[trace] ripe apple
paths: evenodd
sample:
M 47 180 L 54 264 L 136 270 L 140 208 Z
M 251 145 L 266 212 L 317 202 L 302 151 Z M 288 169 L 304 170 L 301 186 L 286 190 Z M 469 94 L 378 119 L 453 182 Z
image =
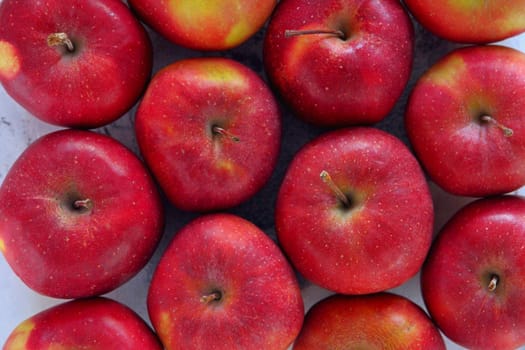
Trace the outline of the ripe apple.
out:
M 442 38 L 452 41 L 466 43 L 484 43 L 493 42 L 505 39 L 525 31 L 525 16 L 524 12 L 525 0 L 513 0 L 501 2 L 495 1 L 449 1 L 443 2 L 432 0 L 405 0 L 404 2 L 415 17 L 423 26 Z
M 22 106 L 35 116 L 51 124 L 70 127 L 91 128 L 102 126 L 117 119 L 130 109 L 140 96 L 151 74 L 152 54 L 151 44 L 145 30 L 122 1 L 108 0 L 68 0 L 31 1 L 3 0 L 0 6 L 0 81 L 9 95 Z
M 276 225 L 277 235 L 283 249 L 299 272 L 306 278 L 324 288 L 344 294 L 361 294 L 377 292 L 398 286 L 416 274 L 421 267 L 431 243 L 433 226 L 433 205 L 429 189 L 419 164 L 404 144 L 394 136 L 373 128 L 360 127 L 336 130 L 323 134 L 303 147 L 296 155 L 289 166 L 278 194 L 276 209 Z
M 494 46 L 474 46 L 454 50 L 438 61 L 419 79 L 411 93 L 407 107 L 405 122 L 406 130 L 415 152 L 432 179 L 446 191 L 458 195 L 477 197 L 506 193 L 517 189 L 525 184 L 525 54 L 511 48 L 493 45 Z
M 508 196 L 501 196 L 488 199 L 480 199 L 467 205 L 454 215 L 441 231 L 432 247 L 421 273 L 421 285 L 423 298 L 430 314 L 444 334 L 458 344 L 473 349 L 514 349 L 525 344 L 525 280 L 525 201 L 522 197 Z
M 81 299 L 57 305 L 41 312 L 25 320 L 14 329 L 3 346 L 3 350 L 77 349 L 103 350 L 114 349 L 145 350 L 161 350 L 162 347 L 156 336 L 143 320 L 133 311 L 128 307 L 113 300 L 99 297 L 100 298 Z
M 150 319 L 166 349 L 219 349 L 235 350 L 254 349 L 285 350 L 293 341 L 300 331 L 304 315 L 303 301 L 293 270 L 275 243 L 263 232 L 251 222 L 231 214 L 206 214 L 189 223 L 176 234 L 160 261 L 152 279 L 147 300 Z
M 332 295 L 318 302 L 310 308 L 305 318 L 303 327 L 294 345 L 293 350 L 344 349 L 378 349 L 401 350 L 445 350 L 445 344 L 439 331 L 421 308 L 405 297 L 390 293 L 375 294 L 356 296 Z
M 107 136 L 88 131 L 68 129 L 54 132 L 43 136 L 28 147 L 11 167 L 0 188 L 0 250 L 15 273 L 32 289 L 44 295 L 59 298 L 81 298 L 106 293 L 127 281 L 143 267 L 152 255 L 163 230 L 163 210 L 155 184 L 143 165 L 134 154 L 117 141 Z
M 391 110 L 402 93 L 411 73 L 413 54 L 414 31 L 407 13 L 397 0 L 370 1 L 354 0 L 288 0 L 280 2 L 270 21 L 265 37 L 263 53 L 265 68 L 270 79 L 285 101 L 300 118 L 315 124 L 325 126 L 335 126 L 355 124 L 371 124 L 382 120 Z
M 163 1 L 157 0 L 128 0 L 131 6 L 142 20 L 167 39 L 177 44 L 196 50 L 224 50 L 236 47 L 247 40 L 262 28 L 277 4 L 277 0 L 208 0 L 204 1 L 186 0 Z
M 280 145 L 281 122 L 279 108 L 271 91 L 257 74 L 247 67 L 231 59 L 213 57 L 209 58 L 193 58 L 180 60 L 164 68 L 154 76 L 136 113 L 136 136 L 142 154 L 170 201 L 181 209 L 189 211 L 204 211 L 224 209 L 235 206 L 253 196 L 267 181 L 275 167 Z

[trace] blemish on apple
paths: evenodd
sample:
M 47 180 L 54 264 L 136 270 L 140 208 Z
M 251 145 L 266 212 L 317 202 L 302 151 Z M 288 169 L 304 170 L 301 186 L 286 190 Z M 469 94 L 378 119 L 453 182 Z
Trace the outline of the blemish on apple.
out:
M 0 76 L 6 79 L 11 79 L 19 72 L 20 68 L 20 63 L 15 47 L 9 43 L 5 41 L 0 41 Z

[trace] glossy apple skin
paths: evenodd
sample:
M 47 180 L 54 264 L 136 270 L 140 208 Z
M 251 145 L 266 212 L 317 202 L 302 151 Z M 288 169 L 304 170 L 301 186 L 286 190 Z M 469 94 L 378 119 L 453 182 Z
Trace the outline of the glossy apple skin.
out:
M 442 331 L 452 340 L 463 346 L 473 349 L 514 349 L 525 344 L 525 295 L 523 291 L 525 286 L 525 201 L 522 197 L 503 196 L 478 200 L 464 207 L 449 221 L 439 234 L 430 252 L 421 274 L 421 285 L 424 301 L 430 314 Z M 494 274 L 500 278 L 495 291 L 489 291 L 490 278 Z
M 3 346 L 3 350 L 72 349 L 106 350 L 111 349 L 162 350 L 162 346 L 154 333 L 138 315 L 126 306 L 110 299 L 98 297 L 89 299 L 81 299 L 57 305 L 41 312 L 25 320 L 14 329 Z
M 204 1 L 184 0 L 161 1 L 157 0 L 130 0 L 129 3 L 141 19 L 159 33 L 174 43 L 189 48 L 197 50 L 226 50 L 238 46 L 247 40 L 262 28 L 277 4 L 277 0 L 208 0 Z
M 525 4 L 525 0 L 515 0 L 502 2 L 494 1 L 482 1 L 474 0 L 441 2 L 429 0 L 405 0 L 404 2 L 418 21 L 429 30 L 442 38 L 452 41 L 466 43 L 475 43 L 479 44 L 493 42 L 505 39 L 525 31 L 525 15 L 523 11 Z
M 393 136 L 374 128 L 360 127 L 328 132 L 307 144 L 298 152 L 290 164 L 278 194 L 276 206 L 276 231 L 281 246 L 299 272 L 309 280 L 327 289 L 344 294 L 361 294 L 377 292 L 398 286 L 417 273 L 423 262 L 431 243 L 433 220 L 433 205 L 428 186 L 419 165 L 406 146 Z M 351 198 L 351 208 L 344 208 L 329 186 L 320 179 L 320 172 L 327 171 L 335 184 L 346 196 Z
M 163 228 L 163 210 L 156 186 L 146 169 L 134 154 L 117 141 L 107 136 L 88 131 L 66 129 L 43 136 L 28 147 L 11 167 L 0 188 L 0 250 L 15 273 L 32 289 L 44 295 L 59 298 L 81 298 L 106 293 L 126 282 L 144 266 L 151 256 L 161 236 Z M 75 209 L 73 202 L 89 198 L 92 205 Z
M 286 0 L 279 4 L 270 21 L 265 37 L 263 54 L 266 71 L 274 86 L 298 117 L 311 123 L 323 126 L 334 126 L 376 123 L 386 117 L 397 101 L 404 89 L 410 75 L 412 65 L 414 33 L 411 21 L 398 0 L 375 1 L 337 0 L 322 1 L 318 0 Z M 341 30 L 348 36 L 345 40 L 331 34 L 320 34 L 285 37 L 284 32 L 291 29 L 296 30 L 324 29 Z
M 480 46 L 458 49 L 448 54 L 431 67 L 418 81 L 411 93 L 407 107 L 405 122 L 407 133 L 417 156 L 432 179 L 441 187 L 452 194 L 477 197 L 486 196 L 510 192 L 519 188 L 525 184 L 525 55 L 517 50 L 500 46 Z M 502 129 L 492 123 L 480 121 L 480 117 L 485 114 L 491 116 L 501 124 L 513 130 L 512 136 L 506 136 Z
M 91 1 L 75 0 L 67 1 L 55 0 L 32 2 L 24 2 L 13 0 L 3 0 L 0 7 L 0 81 L 9 95 L 22 106 L 35 116 L 49 123 L 66 127 L 93 128 L 107 124 L 119 118 L 134 105 L 143 91 L 151 73 L 152 61 L 152 47 L 145 30 L 123 2 L 112 0 L 97 0 Z M 62 46 L 48 46 L 47 41 L 49 34 L 65 32 L 73 42 L 76 51 L 70 53 Z
M 280 147 L 281 119 L 278 105 L 271 91 L 257 74 L 245 66 L 231 59 L 219 58 L 194 58 L 179 61 L 166 67 L 154 76 L 137 111 L 135 125 L 137 140 L 144 158 L 170 201 L 181 209 L 189 211 L 206 211 L 224 209 L 238 205 L 252 196 L 266 183 L 275 167 Z M 239 138 L 238 142 L 213 131 L 213 126 L 219 126 Z
M 408 299 L 391 293 L 380 293 L 360 296 L 332 295 L 318 302 L 310 308 L 305 318 L 303 327 L 294 345 L 293 350 L 344 349 L 378 349 L 401 350 L 445 350 L 445 344 L 439 330 L 421 308 Z
M 230 214 L 207 214 L 192 221 L 176 234 L 164 254 L 153 276 L 148 296 L 148 312 L 153 325 L 167 350 L 180 349 L 237 349 L 286 350 L 299 333 L 304 316 L 303 300 L 293 270 L 275 243 L 263 232 L 249 221 Z M 200 298 L 215 291 L 221 292 L 221 299 L 205 303 Z

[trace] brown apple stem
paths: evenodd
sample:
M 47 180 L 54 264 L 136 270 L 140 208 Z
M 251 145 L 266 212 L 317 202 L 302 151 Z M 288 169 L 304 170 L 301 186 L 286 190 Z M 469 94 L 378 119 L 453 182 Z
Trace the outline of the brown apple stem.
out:
M 338 36 L 340 38 L 345 40 L 346 36 L 344 32 L 340 30 L 322 29 L 313 29 L 311 30 L 285 30 L 284 35 L 287 38 L 295 36 L 305 35 L 320 34 L 325 34 Z
M 330 188 L 337 198 L 346 207 L 350 207 L 351 205 L 350 200 L 334 182 L 329 174 L 326 170 L 322 170 L 320 174 L 321 180 Z
M 236 136 L 231 133 L 225 129 L 221 127 L 217 126 L 213 126 L 212 131 L 216 134 L 218 134 L 224 136 L 228 138 L 234 142 L 238 142 L 240 141 L 239 137 Z
M 88 210 L 92 208 L 92 201 L 88 198 L 89 199 L 75 200 L 73 204 L 73 208 L 79 210 Z
M 56 33 L 50 34 L 47 38 L 47 42 L 48 46 L 52 47 L 55 46 L 65 46 L 66 48 L 69 52 L 74 52 L 75 48 L 72 42 L 69 38 L 66 33 L 60 32 L 61 33 Z
M 490 292 L 494 292 L 496 289 L 498 285 L 499 281 L 499 277 L 496 275 L 492 275 L 488 285 L 488 289 Z
M 222 297 L 221 293 L 217 291 L 214 291 L 209 294 L 201 296 L 200 301 L 203 303 L 208 304 L 214 301 L 217 301 L 221 299 Z
M 510 137 L 513 135 L 513 131 L 512 129 L 505 126 L 500 123 L 495 119 L 492 117 L 488 115 L 484 115 L 480 117 L 480 120 L 484 122 L 490 123 L 494 125 L 503 131 L 505 137 Z

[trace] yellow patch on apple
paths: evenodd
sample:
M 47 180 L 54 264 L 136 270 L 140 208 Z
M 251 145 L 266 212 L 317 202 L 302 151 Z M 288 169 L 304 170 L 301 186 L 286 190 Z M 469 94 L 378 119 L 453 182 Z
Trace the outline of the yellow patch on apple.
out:
M 5 249 L 5 244 L 4 240 L 0 238 L 0 252 L 3 254 L 5 254 L 6 248 Z
M 225 39 L 225 44 L 229 46 L 232 46 L 243 41 L 247 37 L 247 33 L 251 33 L 251 29 L 249 25 L 250 24 L 243 20 L 233 26 Z
M 235 167 L 235 165 L 231 160 L 225 159 L 221 159 L 216 162 L 216 165 L 218 169 L 224 170 L 229 173 L 232 173 Z
M 203 25 L 195 18 L 202 20 L 206 18 L 213 18 L 218 16 L 218 14 L 224 11 L 223 5 L 223 1 L 219 0 L 170 0 L 170 12 L 182 25 L 192 27 L 200 27 Z
M 0 76 L 9 79 L 13 78 L 20 70 L 20 63 L 15 47 L 9 43 L 4 41 L 0 41 Z
M 457 56 L 451 56 L 451 57 L 442 62 L 440 66 L 435 66 L 427 76 L 425 77 L 427 81 L 431 82 L 438 85 L 449 86 L 456 86 L 458 76 L 463 76 L 466 67 L 465 63 L 463 59 Z
M 158 330 L 159 335 L 161 339 L 165 340 L 169 340 L 171 338 L 170 335 L 172 328 L 173 327 L 171 318 L 169 312 L 161 312 L 160 315 Z M 167 348 L 171 344 L 165 344 Z
M 29 337 L 31 333 L 35 326 L 34 322 L 30 320 L 26 320 L 19 324 L 14 330 L 9 337 L 5 345 L 5 349 L 25 349 Z

